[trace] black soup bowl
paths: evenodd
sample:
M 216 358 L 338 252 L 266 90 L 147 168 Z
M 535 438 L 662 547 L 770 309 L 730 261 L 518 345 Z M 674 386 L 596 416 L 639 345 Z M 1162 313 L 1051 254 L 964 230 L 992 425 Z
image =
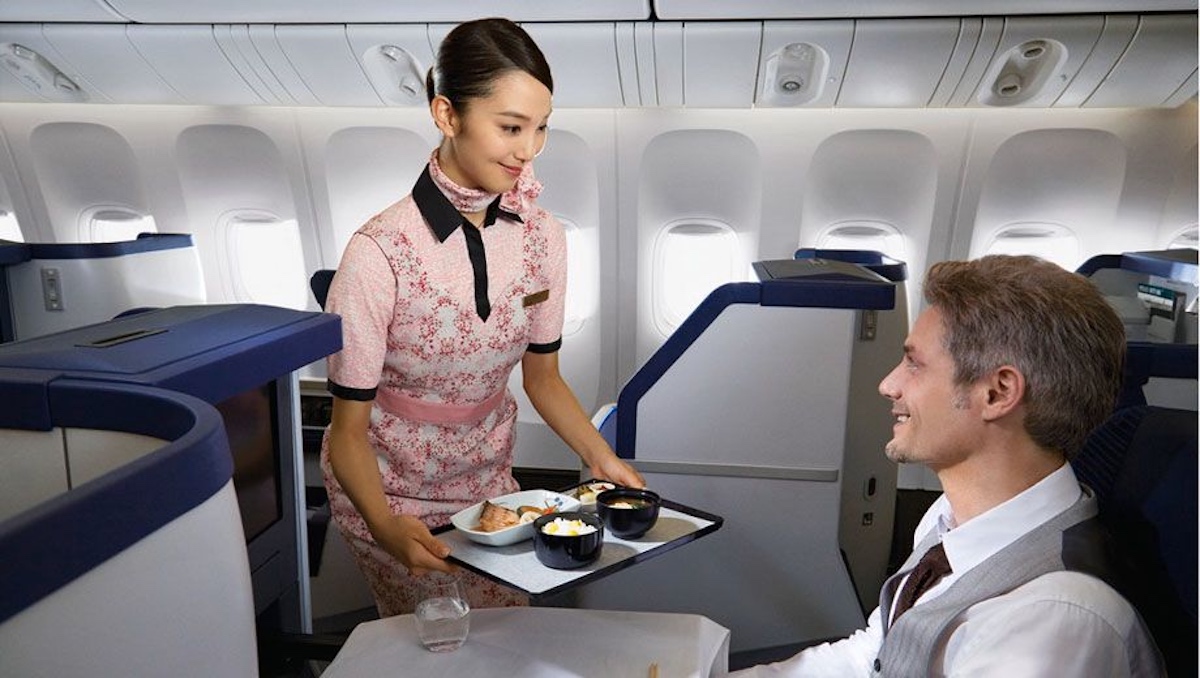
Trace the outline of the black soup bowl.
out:
M 573 569 L 587 565 L 595 561 L 600 555 L 604 536 L 604 525 L 600 518 L 593 513 L 580 511 L 550 513 L 534 520 L 534 538 L 535 554 L 539 561 L 548 567 L 558 569 Z M 568 521 L 579 521 L 595 530 L 582 534 L 556 533 L 547 533 L 545 528 L 557 520 Z
M 651 490 L 628 488 L 617 488 L 600 493 L 596 498 L 598 514 L 609 531 L 614 535 L 623 539 L 635 539 L 643 535 L 657 523 L 662 498 Z

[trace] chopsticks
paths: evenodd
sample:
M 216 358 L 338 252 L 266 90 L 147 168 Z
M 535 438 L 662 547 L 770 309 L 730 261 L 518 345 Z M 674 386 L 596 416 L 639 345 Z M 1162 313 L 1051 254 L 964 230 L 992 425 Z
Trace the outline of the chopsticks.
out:
M 650 663 L 648 673 L 648 678 L 658 678 L 659 674 L 658 669 L 658 663 Z

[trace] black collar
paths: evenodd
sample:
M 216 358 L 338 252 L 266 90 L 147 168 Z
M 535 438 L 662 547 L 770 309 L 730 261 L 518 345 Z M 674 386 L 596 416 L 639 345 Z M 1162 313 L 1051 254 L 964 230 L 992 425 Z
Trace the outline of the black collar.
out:
M 433 181 L 428 163 L 412 188 L 412 194 L 420 212 L 439 242 L 443 242 L 466 221 L 465 217 L 454 207 Z M 500 207 L 500 196 L 497 196 L 487 207 L 484 218 L 483 227 L 490 227 L 500 215 L 515 222 L 523 222 L 519 215 Z

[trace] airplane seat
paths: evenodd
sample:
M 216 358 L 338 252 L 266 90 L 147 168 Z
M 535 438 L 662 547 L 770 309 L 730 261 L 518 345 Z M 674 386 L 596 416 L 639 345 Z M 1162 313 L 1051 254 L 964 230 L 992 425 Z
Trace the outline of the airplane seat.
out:
M 874 393 L 900 353 L 908 319 L 902 262 L 866 266 L 830 250 L 820 255 L 753 263 L 760 282 L 728 283 L 715 288 L 620 390 L 616 407 L 607 404 L 592 421 L 621 457 L 631 459 L 651 488 L 682 503 L 702 506 L 740 529 L 716 533 L 703 544 L 704 557 L 681 568 L 679 562 L 665 557 L 579 588 L 578 606 L 650 611 L 685 611 L 702 614 L 734 631 L 730 652 L 739 653 L 845 635 L 865 624 L 864 601 L 876 598 L 885 573 L 892 535 L 896 467 L 878 452 L 891 433 L 886 401 Z M 754 554 L 755 577 L 728 577 L 746 564 L 747 554 Z
M 326 300 L 336 269 L 322 269 L 314 272 L 310 278 L 310 288 L 318 304 L 324 309 Z
M 1154 250 L 1098 255 L 1088 260 L 1076 270 L 1091 280 L 1122 319 L 1128 344 L 1121 391 L 1116 408 L 1149 404 L 1168 408 L 1197 409 L 1197 365 L 1198 331 L 1196 298 L 1200 295 L 1200 263 L 1195 249 Z
M 0 312 L 7 317 L 0 324 L 0 340 L 16 340 L 36 337 L 110 320 L 131 309 L 207 303 L 204 272 L 191 234 L 143 233 L 133 240 L 117 242 L 77 243 L 26 243 L 6 245 L 0 255 L 0 294 Z
M 150 306 L 140 306 L 123 311 L 113 316 L 113 320 L 129 317 L 152 311 L 159 310 L 160 307 Z
M 233 479 L 233 464 L 220 413 L 201 399 L 156 388 L 64 378 L 60 374 L 0 368 L 0 394 L 6 405 L 0 416 L 0 520 L 0 574 L 0 675 L 80 677 L 100 675 L 257 676 L 258 660 L 251 575 Z
M 1080 481 L 1095 490 L 1100 503 L 1100 518 L 1113 538 L 1124 594 L 1139 611 L 1165 657 L 1169 675 L 1197 675 L 1197 593 L 1197 411 L 1143 405 L 1119 409 L 1091 434 L 1079 455 L 1071 463 Z
M 320 496 L 309 499 L 309 514 L 308 518 L 309 536 L 309 550 L 310 574 L 314 577 L 318 577 L 326 543 L 327 526 L 330 519 L 330 508 L 327 496 Z M 321 269 L 311 274 L 309 282 L 311 291 L 322 310 L 324 309 L 329 289 L 337 269 Z M 309 494 L 322 494 L 316 491 Z

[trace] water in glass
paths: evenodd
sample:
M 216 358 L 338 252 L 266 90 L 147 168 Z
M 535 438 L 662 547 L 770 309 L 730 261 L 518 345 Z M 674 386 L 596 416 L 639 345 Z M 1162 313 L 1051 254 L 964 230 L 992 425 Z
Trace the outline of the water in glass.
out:
M 419 639 L 424 647 L 435 652 L 452 651 L 461 646 L 468 636 L 469 628 L 469 607 L 465 600 L 459 593 L 457 584 L 450 583 L 432 588 L 424 599 L 417 605 L 415 617 Z

